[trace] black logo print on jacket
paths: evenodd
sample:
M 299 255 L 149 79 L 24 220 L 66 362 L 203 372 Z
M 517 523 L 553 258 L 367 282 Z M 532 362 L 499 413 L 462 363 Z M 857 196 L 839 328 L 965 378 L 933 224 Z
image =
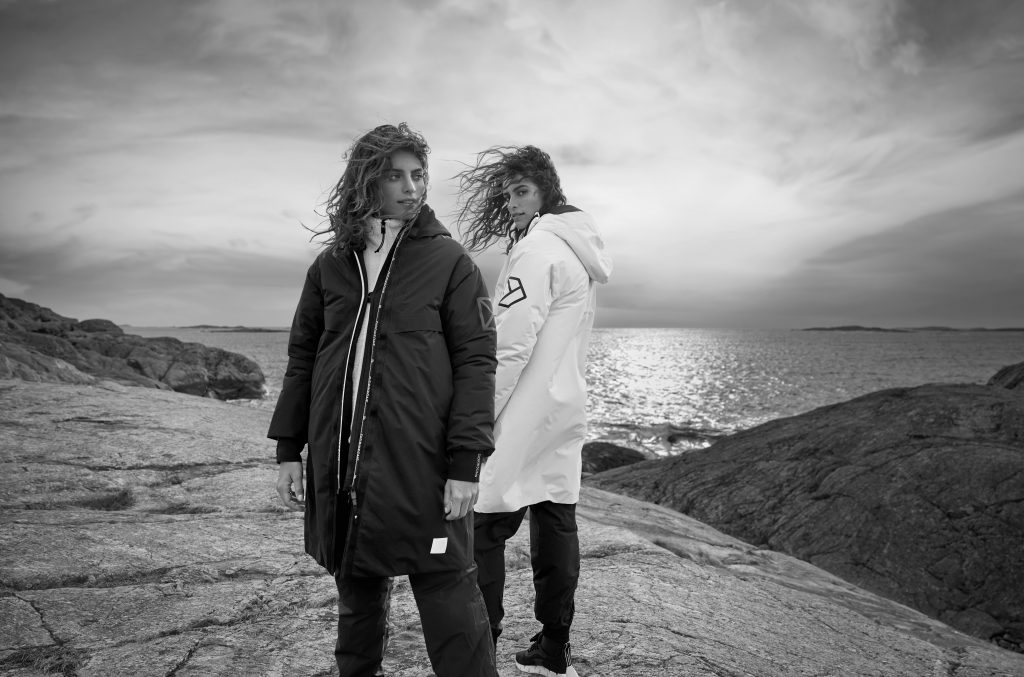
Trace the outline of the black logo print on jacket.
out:
M 511 276 L 506 281 L 508 291 L 503 295 L 498 304 L 500 307 L 509 308 L 517 303 L 526 299 L 527 295 L 521 279 L 517 277 Z

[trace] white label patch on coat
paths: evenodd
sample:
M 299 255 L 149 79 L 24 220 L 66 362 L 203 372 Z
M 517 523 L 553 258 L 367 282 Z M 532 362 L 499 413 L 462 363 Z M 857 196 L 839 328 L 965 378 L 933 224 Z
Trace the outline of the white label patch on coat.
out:
M 444 554 L 447 548 L 448 538 L 444 537 L 442 538 L 434 538 L 431 547 L 430 554 Z
M 499 301 L 498 305 L 504 308 L 508 308 L 527 298 L 526 290 L 520 278 L 511 275 L 506 281 L 507 291 Z

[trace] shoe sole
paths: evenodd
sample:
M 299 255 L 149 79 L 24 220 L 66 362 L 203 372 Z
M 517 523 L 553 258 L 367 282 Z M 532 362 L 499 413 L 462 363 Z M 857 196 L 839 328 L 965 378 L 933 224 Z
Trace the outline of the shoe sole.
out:
M 542 675 L 546 677 L 580 677 L 572 665 L 568 666 L 566 672 L 562 673 L 555 672 L 541 666 L 528 666 L 518 663 L 518 661 L 513 661 L 518 669 L 523 672 L 528 673 Z

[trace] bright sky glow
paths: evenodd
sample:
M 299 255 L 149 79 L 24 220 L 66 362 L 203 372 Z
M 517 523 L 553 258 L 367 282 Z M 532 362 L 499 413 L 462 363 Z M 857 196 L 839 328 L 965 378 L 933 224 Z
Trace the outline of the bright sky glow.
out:
M 611 282 L 599 293 L 599 325 L 722 327 L 792 327 L 846 324 L 897 326 L 1024 326 L 1024 4 L 1010 0 L 809 0 L 739 1 L 364 0 L 340 3 L 207 0 L 186 3 L 127 0 L 0 0 L 0 291 L 78 318 L 101 317 L 132 325 L 239 324 L 288 325 L 305 270 L 317 250 L 302 226 L 321 223 L 316 211 L 343 168 L 342 155 L 354 137 L 380 123 L 407 121 L 432 144 L 430 203 L 455 234 L 453 173 L 488 145 L 533 143 L 552 153 L 571 203 L 595 215 L 617 265 Z M 502 255 L 494 251 L 477 259 L 492 280 Z

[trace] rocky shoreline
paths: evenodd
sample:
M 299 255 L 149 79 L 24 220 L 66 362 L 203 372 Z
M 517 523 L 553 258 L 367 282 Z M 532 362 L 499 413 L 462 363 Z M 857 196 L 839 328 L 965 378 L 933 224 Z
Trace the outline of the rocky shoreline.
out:
M 584 562 L 573 641 L 579 675 L 758 675 L 955 675 L 959 677 L 1024 676 L 1024 656 L 998 647 L 1020 650 L 1024 629 L 1024 600 L 1011 573 L 1024 568 L 1024 363 L 1000 370 L 986 386 L 934 386 L 886 391 L 754 428 L 679 457 L 650 461 L 641 452 L 601 442 L 584 447 L 585 486 L 578 509 Z M 0 675 L 331 675 L 335 595 L 331 580 L 302 551 L 302 519 L 277 504 L 272 444 L 264 438 L 270 411 L 213 401 L 263 395 L 264 375 L 250 358 L 197 344 L 132 336 L 107 320 L 76 321 L 22 300 L 0 298 Z M 499 653 L 501 676 L 517 674 L 510 655 L 534 633 L 528 539 L 524 530 L 509 543 L 508 618 Z M 431 675 L 408 582 L 397 580 L 387 672 L 398 677 Z
M 705 449 L 617 468 L 586 479 L 588 484 L 673 508 L 743 540 L 801 558 L 852 583 L 908 605 L 968 633 L 1015 651 L 1024 652 L 1024 590 L 1019 579 L 1024 567 L 1024 371 L 1023 363 L 1001 369 L 986 385 L 930 385 L 881 391 L 791 417 L 775 420 L 722 439 Z
M 126 333 L 112 321 L 101 319 L 78 320 L 62 316 L 48 309 L 29 302 L 0 295 L 0 378 L 19 378 L 27 381 L 95 384 L 107 380 L 127 385 L 164 389 L 223 400 L 261 398 L 265 392 L 265 378 L 258 364 L 246 356 L 196 343 L 186 343 L 173 338 L 146 338 Z
M 5 380 L 0 389 L 0 674 L 21 677 L 49 675 L 331 675 L 335 596 L 332 581 L 301 551 L 301 517 L 276 505 L 272 443 L 264 438 L 269 412 L 157 389 L 129 388 L 107 380 L 90 385 Z M 926 615 L 858 587 L 794 557 L 747 543 L 670 509 L 586 486 L 579 507 L 583 563 L 574 634 L 575 663 L 580 676 L 634 677 L 673 675 L 788 677 L 792 675 L 955 675 L 962 677 L 1024 675 L 1024 657 L 962 633 Z M 502 677 L 516 674 L 510 655 L 535 632 L 528 544 L 524 529 L 509 544 L 508 625 L 498 650 Z M 390 676 L 406 677 L 430 675 L 414 603 L 405 579 L 398 579 L 391 618 L 392 641 L 385 666 Z

